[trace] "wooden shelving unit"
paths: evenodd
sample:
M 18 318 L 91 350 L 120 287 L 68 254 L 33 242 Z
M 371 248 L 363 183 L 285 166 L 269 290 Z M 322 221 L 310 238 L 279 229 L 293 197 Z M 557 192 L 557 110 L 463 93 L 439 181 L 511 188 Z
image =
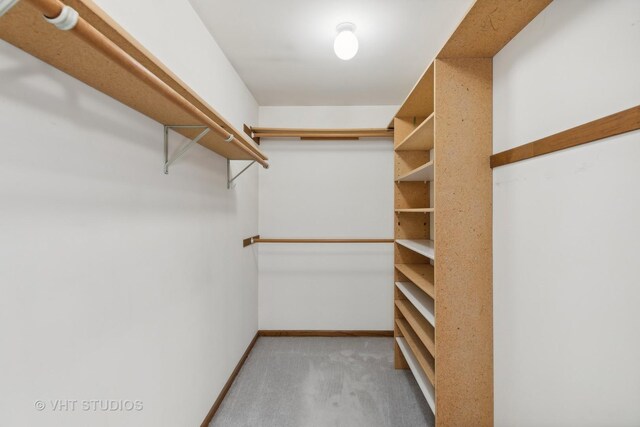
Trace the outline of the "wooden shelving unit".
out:
M 552 0 L 477 0 L 409 94 L 390 124 L 395 130 L 394 138 L 395 268 L 394 302 L 395 368 L 411 370 L 436 418 L 436 426 L 493 426 L 492 245 L 492 176 L 489 160 L 492 150 L 492 57 Z
M 0 38 L 158 122 L 165 125 L 205 125 L 214 131 L 207 133 L 198 143 L 224 157 L 234 160 L 255 160 L 267 167 L 267 158 L 256 145 L 235 128 L 95 4 L 89 0 L 63 0 L 65 4 L 79 12 L 81 22 L 71 31 L 62 31 L 43 19 L 43 10 L 36 8 L 36 3 L 24 0 L 19 2 L 0 18 Z M 176 131 L 192 140 L 203 128 L 177 128 Z M 61 8 L 59 2 L 47 3 L 46 7 L 54 9 Z M 129 61 L 126 65 L 118 60 Z M 39 2 L 37 7 L 45 7 Z

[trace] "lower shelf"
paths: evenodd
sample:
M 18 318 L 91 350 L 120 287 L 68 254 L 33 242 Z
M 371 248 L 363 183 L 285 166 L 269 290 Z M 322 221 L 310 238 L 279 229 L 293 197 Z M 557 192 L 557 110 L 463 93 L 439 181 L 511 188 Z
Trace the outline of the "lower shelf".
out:
M 396 286 L 424 317 L 431 325 L 435 327 L 435 315 L 434 300 L 412 283 L 408 282 L 395 282 Z
M 433 260 L 435 260 L 434 242 L 432 240 L 420 239 L 399 239 L 395 242 L 417 253 Z
M 435 390 L 429 381 L 426 375 L 420 367 L 417 360 L 411 351 L 408 344 L 405 339 L 401 337 L 397 337 L 396 340 L 401 351 L 414 376 L 430 407 L 434 414 L 436 413 L 435 398 Z

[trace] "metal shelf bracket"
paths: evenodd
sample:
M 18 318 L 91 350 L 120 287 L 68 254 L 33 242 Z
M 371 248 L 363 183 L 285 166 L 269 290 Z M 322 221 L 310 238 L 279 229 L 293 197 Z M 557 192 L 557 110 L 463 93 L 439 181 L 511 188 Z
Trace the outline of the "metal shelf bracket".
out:
M 168 175 L 169 166 L 182 157 L 190 148 L 207 134 L 208 134 L 210 130 L 207 126 L 197 125 L 164 125 L 164 173 Z M 169 129 L 184 129 L 205 129 L 193 139 L 189 141 L 175 151 L 170 159 L 169 156 Z
M 232 178 L 231 173 L 231 162 L 228 158 L 227 161 L 227 189 L 231 189 L 235 187 L 234 181 L 242 174 L 252 166 L 257 161 L 251 161 L 251 163 L 244 168 L 238 173 L 234 176 Z

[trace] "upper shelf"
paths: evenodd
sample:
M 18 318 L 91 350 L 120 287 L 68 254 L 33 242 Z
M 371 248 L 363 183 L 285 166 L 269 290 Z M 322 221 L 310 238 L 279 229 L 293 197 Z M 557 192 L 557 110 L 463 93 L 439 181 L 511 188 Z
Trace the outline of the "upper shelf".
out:
M 393 138 L 395 132 L 391 129 L 383 128 L 344 128 L 326 129 L 304 128 L 277 128 L 255 127 L 251 126 L 250 129 L 253 138 L 299 138 L 305 140 L 338 140 L 342 139 L 349 140 L 356 140 L 362 138 Z
M 227 158 L 237 160 L 257 160 L 264 164 L 267 158 L 252 141 L 248 140 L 218 113 L 90 0 L 65 0 L 66 4 L 77 11 L 83 20 L 113 43 L 103 44 L 103 48 L 128 55 L 141 67 L 123 67 L 105 53 L 74 34 L 76 30 L 62 31 L 43 19 L 43 13 L 25 1 L 19 2 L 0 19 L 0 38 L 147 116 L 165 125 L 202 125 L 207 124 L 196 119 L 185 104 L 198 110 L 212 122 L 234 137 L 232 144 L 217 132 L 210 132 L 199 141 L 201 145 Z M 150 80 L 160 79 L 167 90 L 162 91 L 137 77 L 133 71 L 149 73 Z M 194 138 L 202 129 L 183 129 L 175 129 L 188 138 Z M 187 102 L 180 104 L 167 98 L 168 92 L 177 92 Z M 83 25 L 84 32 L 87 26 Z
M 397 151 L 431 150 L 434 146 L 434 113 L 433 113 L 426 119 L 401 142 L 398 145 L 395 149 Z
M 429 162 L 403 175 L 396 179 L 397 182 L 425 182 L 432 181 L 434 177 L 434 166 L 433 161 L 429 161 Z
M 432 62 L 431 64 L 420 78 L 405 100 L 394 117 L 429 117 L 434 111 L 434 67 Z M 388 127 L 394 128 L 393 119 Z
M 459 58 L 492 58 L 519 32 L 546 7 L 553 1 L 551 0 L 476 0 L 441 50 L 436 54 L 436 59 Z M 428 117 L 434 110 L 434 60 L 427 69 L 410 92 L 394 117 Z M 388 127 L 394 128 L 393 119 Z
M 553 1 L 551 0 L 480 0 L 475 2 L 437 56 L 437 58 L 492 58 L 536 16 Z

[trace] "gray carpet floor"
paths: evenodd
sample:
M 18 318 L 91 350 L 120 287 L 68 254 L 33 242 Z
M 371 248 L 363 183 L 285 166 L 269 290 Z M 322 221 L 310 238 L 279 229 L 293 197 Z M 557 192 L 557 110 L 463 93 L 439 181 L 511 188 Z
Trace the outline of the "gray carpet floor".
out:
M 372 338 L 260 337 L 209 427 L 413 427 L 434 425 L 434 417 L 410 371 L 393 369 L 393 338 Z

